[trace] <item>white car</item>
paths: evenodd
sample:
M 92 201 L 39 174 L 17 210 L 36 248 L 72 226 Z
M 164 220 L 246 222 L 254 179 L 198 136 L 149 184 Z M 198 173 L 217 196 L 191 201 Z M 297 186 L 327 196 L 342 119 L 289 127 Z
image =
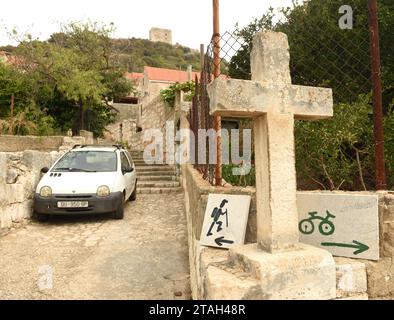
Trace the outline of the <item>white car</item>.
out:
M 137 192 L 137 179 L 134 165 L 130 154 L 120 146 L 92 146 L 78 145 L 58 159 L 51 168 L 44 168 L 40 171 L 45 174 L 40 181 L 36 189 L 34 197 L 34 214 L 38 220 L 46 220 L 49 215 L 99 214 L 104 213 L 112 213 L 115 219 L 124 219 L 124 204 L 126 200 L 135 201 Z

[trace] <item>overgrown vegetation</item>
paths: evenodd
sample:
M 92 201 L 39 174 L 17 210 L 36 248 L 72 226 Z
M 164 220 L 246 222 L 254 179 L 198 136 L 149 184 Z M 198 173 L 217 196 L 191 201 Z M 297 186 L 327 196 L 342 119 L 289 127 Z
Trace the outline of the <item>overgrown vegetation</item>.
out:
M 142 72 L 145 65 L 156 67 L 185 70 L 189 64 L 197 71 L 200 67 L 200 56 L 198 52 L 186 47 L 141 39 L 111 39 L 114 25 L 104 26 L 90 23 L 73 23 L 63 26 L 59 32 L 54 34 L 46 41 L 33 40 L 30 35 L 22 36 L 13 31 L 13 37 L 20 41 L 17 47 L 10 46 L 0 47 L 0 49 L 17 56 L 17 65 L 0 64 L 0 129 L 2 133 L 25 134 L 50 134 L 63 133 L 72 128 L 75 135 L 81 128 L 93 131 L 96 136 L 101 136 L 106 125 L 114 121 L 115 115 L 108 103 L 109 101 L 116 100 L 134 91 L 132 84 L 123 77 L 124 72 Z M 178 89 L 187 92 L 187 97 L 192 97 L 187 87 L 191 87 L 191 82 L 172 89 L 162 95 L 171 106 L 175 97 L 171 95 Z M 13 94 L 15 99 L 14 117 L 11 119 L 10 101 Z
M 338 8 L 344 3 L 339 0 L 310 0 L 297 5 L 293 9 L 285 8 L 281 11 L 285 18 L 275 24 L 273 9 L 269 10 L 262 18 L 256 19 L 243 29 L 237 29 L 236 34 L 245 39 L 246 43 L 233 58 L 230 62 L 229 69 L 230 76 L 234 78 L 250 79 L 250 54 L 254 35 L 261 29 L 285 32 L 289 38 L 291 61 L 291 67 L 293 83 L 314 86 L 332 87 L 335 101 L 334 118 L 314 122 L 308 121 L 296 121 L 296 162 L 298 185 L 299 189 L 358 190 L 374 190 L 374 147 L 370 75 L 369 37 L 367 23 L 368 16 L 367 3 L 363 0 L 349 0 L 346 4 L 353 7 L 355 22 L 353 30 L 341 30 L 338 26 Z M 394 187 L 394 67 L 392 32 L 394 28 L 394 2 L 390 0 L 381 0 L 379 4 L 379 14 L 383 88 L 385 136 L 385 150 L 388 185 L 390 189 Z M 226 180 L 231 181 L 231 172 L 224 171 Z
M 161 90 L 160 93 L 161 98 L 168 106 L 173 107 L 174 107 L 177 92 L 181 92 L 186 93 L 184 97 L 185 101 L 192 101 L 194 95 L 195 89 L 195 83 L 192 81 L 188 82 L 182 83 L 176 83 L 171 85 L 166 89 Z
M 132 39 L 112 39 L 112 45 L 116 54 L 115 63 L 130 72 L 143 72 L 144 66 L 148 66 L 180 70 L 186 70 L 189 65 L 192 65 L 193 70 L 200 70 L 200 55 L 198 51 L 177 44 L 173 46 L 169 44 L 161 42 L 153 42 L 143 39 L 130 38 Z
M 34 39 L 29 35 L 19 36 L 15 31 L 12 35 L 19 40 L 19 46 L 12 52 L 16 58 L 10 64 L 0 64 L 0 115 L 2 119 L 2 132 L 18 134 L 39 134 L 43 135 L 66 131 L 70 129 L 76 134 L 82 129 L 93 131 L 96 136 L 100 136 L 105 126 L 114 121 L 114 115 L 108 102 L 128 94 L 132 89 L 132 84 L 123 77 L 124 70 L 115 65 L 113 57 L 115 56 L 110 36 L 114 29 L 112 25 L 103 27 L 93 23 L 73 23 L 62 27 L 61 33 L 53 34 L 48 41 L 39 41 Z M 15 99 L 14 114 L 12 117 L 10 103 L 12 95 Z

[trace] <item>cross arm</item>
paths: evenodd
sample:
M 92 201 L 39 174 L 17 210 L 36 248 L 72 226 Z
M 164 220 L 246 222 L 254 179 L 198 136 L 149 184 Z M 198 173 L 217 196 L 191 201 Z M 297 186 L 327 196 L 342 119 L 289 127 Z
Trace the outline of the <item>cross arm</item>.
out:
M 292 106 L 295 119 L 300 120 L 312 120 L 323 119 L 328 118 L 333 116 L 333 98 L 332 89 L 327 88 L 323 88 L 302 86 L 292 85 L 289 91 L 288 100 L 289 98 L 288 104 Z
M 261 115 L 267 112 L 268 105 L 266 99 L 265 90 L 260 82 L 248 81 L 249 80 L 223 79 L 218 78 L 208 85 L 207 89 L 210 100 L 210 114 L 231 117 L 253 117 Z
M 332 89 L 302 86 L 288 84 L 282 85 L 256 81 L 216 78 L 207 88 L 210 100 L 210 114 L 228 117 L 257 117 L 270 111 L 284 113 L 290 113 L 294 115 L 295 119 L 302 120 L 312 120 L 328 118 L 333 116 L 333 100 Z

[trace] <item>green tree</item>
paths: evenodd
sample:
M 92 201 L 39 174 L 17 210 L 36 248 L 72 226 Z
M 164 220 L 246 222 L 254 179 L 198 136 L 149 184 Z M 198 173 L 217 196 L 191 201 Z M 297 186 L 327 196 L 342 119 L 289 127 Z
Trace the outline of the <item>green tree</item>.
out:
M 283 19 L 278 22 L 274 23 L 275 15 L 272 8 L 259 19 L 255 19 L 246 27 L 235 31 L 236 36 L 242 38 L 245 42 L 241 49 L 230 61 L 229 72 L 230 76 L 234 78 L 250 79 L 250 54 L 254 35 L 260 30 L 271 30 L 283 32 L 288 36 L 290 47 L 292 83 L 306 85 L 330 87 L 334 89 L 334 96 L 337 102 L 352 102 L 357 100 L 359 93 L 369 93 L 371 88 L 370 79 L 370 56 L 367 1 L 363 0 L 350 0 L 345 3 L 353 8 L 354 23 L 353 30 L 343 30 L 339 28 L 338 21 L 341 15 L 338 10 L 344 4 L 342 0 L 310 0 L 296 4 L 293 8 L 287 7 L 280 10 Z M 384 88 L 386 101 L 391 101 L 394 96 L 392 91 L 394 82 L 394 65 L 392 31 L 394 27 L 394 2 L 390 0 L 381 0 L 379 4 L 380 39 Z
M 229 75 L 234 78 L 250 79 L 250 55 L 254 35 L 260 30 L 272 30 L 286 33 L 289 39 L 291 60 L 290 65 L 293 84 L 329 87 L 333 88 L 335 102 L 334 111 L 334 118 L 315 122 L 296 121 L 296 160 L 298 184 L 301 189 L 315 188 L 357 190 L 374 189 L 374 152 L 370 73 L 370 57 L 367 0 L 350 0 L 345 3 L 353 8 L 354 16 L 354 27 L 350 30 L 341 30 L 338 25 L 339 14 L 338 10 L 344 3 L 339 0 L 311 0 L 296 4 L 293 8 L 280 9 L 283 19 L 278 21 L 271 8 L 261 19 L 256 19 L 244 28 L 236 30 L 235 34 L 246 42 L 229 63 Z M 394 2 L 390 0 L 381 0 L 379 4 L 379 16 L 384 106 L 385 110 L 385 140 L 386 158 L 389 187 L 394 187 L 394 116 L 393 109 L 394 87 L 394 66 L 392 32 L 394 28 Z
M 103 127 L 114 119 L 110 116 L 111 108 L 109 101 L 126 95 L 132 91 L 132 84 L 123 77 L 124 72 L 114 64 L 112 45 L 110 35 L 113 30 L 113 26 L 100 26 L 94 23 L 87 23 L 81 24 L 73 23 L 62 27 L 61 33 L 53 34 L 49 40 L 44 42 L 33 40 L 29 37 L 20 42 L 16 52 L 21 62 L 19 67 L 29 76 L 31 89 L 30 94 L 40 110 L 53 117 L 61 129 L 66 130 L 72 126 L 74 133 L 78 133 L 80 129 L 91 129 L 97 135 L 101 135 Z

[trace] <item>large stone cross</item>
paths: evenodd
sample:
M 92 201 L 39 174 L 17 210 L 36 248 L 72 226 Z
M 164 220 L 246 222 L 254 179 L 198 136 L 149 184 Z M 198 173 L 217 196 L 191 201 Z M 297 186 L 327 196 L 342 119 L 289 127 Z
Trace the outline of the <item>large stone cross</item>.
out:
M 296 201 L 296 183 L 294 137 L 294 119 L 312 120 L 327 118 L 333 116 L 333 101 L 331 89 L 292 85 L 289 66 L 290 58 L 287 36 L 283 33 L 269 32 L 260 32 L 255 36 L 251 58 L 252 81 L 230 79 L 226 80 L 217 78 L 208 87 L 211 114 L 219 115 L 225 117 L 253 117 L 254 121 L 257 217 L 257 240 L 263 249 L 272 253 L 297 247 L 299 239 L 297 206 Z

